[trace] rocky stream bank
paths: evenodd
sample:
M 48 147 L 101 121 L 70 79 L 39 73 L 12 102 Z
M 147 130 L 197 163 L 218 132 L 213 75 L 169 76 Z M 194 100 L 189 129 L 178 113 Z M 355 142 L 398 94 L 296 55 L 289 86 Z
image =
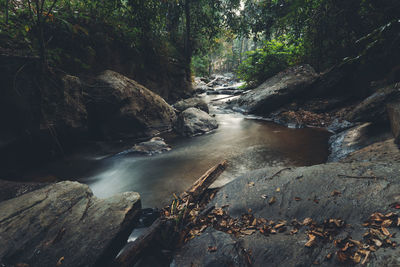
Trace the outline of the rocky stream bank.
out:
M 198 95 L 222 95 L 214 102 L 224 111 L 234 110 L 265 118 L 292 127 L 322 127 L 332 132 L 329 163 L 305 167 L 284 166 L 263 168 L 242 175 L 220 189 L 204 195 L 202 208 L 185 215 L 189 223 L 181 227 L 183 235 L 176 243 L 176 249 L 153 243 L 149 248 L 160 255 L 151 259 L 152 266 L 166 266 L 171 260 L 173 266 L 329 266 L 367 264 L 371 266 L 399 266 L 400 260 L 397 246 L 400 227 L 400 154 L 398 146 L 400 139 L 400 91 L 398 81 L 373 82 L 367 91 L 335 94 L 328 90 L 343 83 L 337 69 L 319 75 L 309 65 L 300 65 L 277 74 L 255 89 L 249 91 L 241 90 L 231 77 L 216 76 L 211 79 L 196 79 L 195 89 L 197 96 L 171 105 L 156 94 L 136 82 L 113 71 L 105 71 L 88 84 L 75 77 L 65 76 L 63 105 L 55 108 L 52 127 L 56 129 L 73 129 L 88 133 L 93 132 L 100 138 L 145 138 L 128 152 L 152 155 L 169 151 L 170 147 L 160 137 L 152 138 L 161 132 L 172 130 L 183 136 L 195 136 L 207 133 L 218 127 L 216 120 L 209 113 L 209 107 Z M 138 224 L 141 207 L 140 196 L 136 193 L 124 193 L 108 199 L 97 199 L 87 186 L 74 182 L 63 182 L 44 184 L 17 183 L 2 181 L 0 209 L 0 266 L 110 266 L 132 231 Z M 138 262 L 146 267 L 146 258 Z M 2 147 L 12 147 L 13 141 Z

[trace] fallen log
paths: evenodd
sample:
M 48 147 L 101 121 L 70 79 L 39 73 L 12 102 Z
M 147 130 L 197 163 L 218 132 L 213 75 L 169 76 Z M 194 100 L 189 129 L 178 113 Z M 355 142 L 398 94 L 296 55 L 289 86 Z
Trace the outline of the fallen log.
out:
M 139 237 L 134 241 L 128 243 L 120 254 L 116 258 L 114 261 L 113 266 L 124 267 L 132 266 L 139 260 L 141 255 L 150 247 L 157 238 L 160 238 L 162 230 L 167 225 L 168 221 L 175 221 L 174 217 L 169 218 L 169 217 L 162 216 L 155 221 L 146 231 L 146 232 Z M 186 208 L 184 212 L 183 220 L 185 219 L 186 215 L 189 211 L 188 204 L 196 204 L 201 198 L 201 197 L 212 183 L 219 177 L 226 168 L 227 163 L 225 160 L 210 169 L 205 173 L 187 190 L 180 195 L 181 202 L 185 204 Z M 183 224 L 183 221 L 180 223 Z

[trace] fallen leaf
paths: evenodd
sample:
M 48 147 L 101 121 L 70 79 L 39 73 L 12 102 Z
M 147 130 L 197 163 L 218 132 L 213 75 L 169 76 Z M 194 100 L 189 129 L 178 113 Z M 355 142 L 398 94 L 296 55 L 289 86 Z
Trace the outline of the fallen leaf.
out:
M 304 225 L 308 225 L 312 223 L 312 219 L 310 218 L 305 218 L 302 224 Z
M 298 231 L 298 229 L 292 229 L 290 232 L 291 235 L 293 235 L 297 233 Z
M 257 222 L 257 219 L 254 219 L 251 225 L 254 226 L 256 226 Z
M 268 203 L 270 204 L 268 205 L 271 205 L 275 203 L 276 202 L 276 198 L 275 197 L 271 197 L 271 198 Z
M 326 257 L 328 260 L 332 258 L 332 253 L 330 253 L 326 255 Z
M 342 193 L 336 190 L 334 190 L 331 194 L 331 196 L 337 196 L 341 194 Z
M 370 253 L 368 250 L 367 252 L 364 259 L 363 260 L 361 264 L 364 265 L 366 262 L 370 254 Z
M 388 229 L 382 226 L 381 229 L 382 233 L 387 236 L 391 235 L 389 234 L 391 233 L 387 230 Z
M 266 199 L 268 196 L 266 194 L 264 194 L 260 196 L 262 197 L 260 198 Z
M 349 241 L 358 246 L 358 247 L 362 247 L 362 243 L 359 241 L 350 239 Z
M 217 208 L 219 209 L 214 209 L 213 213 L 216 215 L 221 216 L 222 216 L 224 212 L 223 212 L 222 208 Z
M 217 247 L 215 246 L 209 246 L 208 249 L 209 252 L 216 252 L 217 251 Z
M 249 188 L 250 187 L 252 187 L 256 184 L 253 182 L 252 182 L 248 183 Z
M 308 234 L 309 239 L 308 242 L 306 242 L 305 246 L 308 247 L 312 247 L 315 243 L 316 236 L 311 234 Z
M 276 225 L 275 224 L 274 229 L 278 229 L 286 225 L 284 224 L 286 223 L 281 223 Z
M 62 265 L 63 261 L 64 261 L 64 257 L 61 257 L 58 261 L 56 265 L 57 267 Z
M 296 201 L 300 201 L 302 199 L 300 197 L 296 197 L 294 198 Z
M 388 219 L 386 220 L 384 220 L 381 225 L 384 227 L 388 227 L 391 226 L 392 222 L 392 220 Z
M 282 190 L 278 187 L 276 190 L 276 192 L 280 192 Z
M 19 263 L 15 264 L 15 267 L 30 267 L 30 265 L 25 263 Z
M 257 230 L 251 229 L 247 230 L 243 230 L 240 232 L 246 235 L 251 235 Z
M 372 241 L 374 242 L 377 247 L 381 247 L 382 246 L 382 242 L 381 241 L 377 239 L 373 239 Z
M 356 253 L 350 258 L 354 261 L 353 262 L 357 264 L 361 262 L 361 255 L 357 253 Z

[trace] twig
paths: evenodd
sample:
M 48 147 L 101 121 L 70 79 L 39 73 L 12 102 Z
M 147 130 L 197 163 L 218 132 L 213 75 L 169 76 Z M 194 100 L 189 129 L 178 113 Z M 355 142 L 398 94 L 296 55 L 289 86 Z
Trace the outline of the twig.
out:
M 362 179 L 376 179 L 387 180 L 383 177 L 369 176 L 356 176 L 348 175 L 338 174 L 338 177 L 347 178 Z
M 220 98 L 211 100 L 213 102 L 225 99 L 230 98 L 237 96 L 238 95 L 231 95 L 229 96 Z
M 284 168 L 280 170 L 274 174 L 270 177 L 267 179 L 271 180 L 276 176 L 280 174 L 282 171 L 292 169 L 289 167 L 285 167 L 287 168 Z

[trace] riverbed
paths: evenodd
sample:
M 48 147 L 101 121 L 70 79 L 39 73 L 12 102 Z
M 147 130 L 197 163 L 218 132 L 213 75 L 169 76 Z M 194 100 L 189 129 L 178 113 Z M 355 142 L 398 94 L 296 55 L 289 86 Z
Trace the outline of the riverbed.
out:
M 322 129 L 313 128 L 293 129 L 273 123 L 261 118 L 253 117 L 226 109 L 219 105 L 220 101 L 211 101 L 226 96 L 222 95 L 203 95 L 204 99 L 210 104 L 210 114 L 214 114 L 219 124 L 219 128 L 205 135 L 189 138 L 181 137 L 169 132 L 162 136 L 171 147 L 171 151 L 151 156 L 140 156 L 122 152 L 110 154 L 88 153 L 78 153 L 69 159 L 51 164 L 45 168 L 45 173 L 50 174 L 60 179 L 73 179 L 89 185 L 95 195 L 101 198 L 109 197 L 117 193 L 128 191 L 135 191 L 140 193 L 143 207 L 161 207 L 169 202 L 173 193 L 180 193 L 187 188 L 208 169 L 224 159 L 228 160 L 228 168 L 213 185 L 215 187 L 222 186 L 241 174 L 252 170 L 270 166 L 306 166 L 324 163 L 328 156 L 328 141 L 330 134 Z

